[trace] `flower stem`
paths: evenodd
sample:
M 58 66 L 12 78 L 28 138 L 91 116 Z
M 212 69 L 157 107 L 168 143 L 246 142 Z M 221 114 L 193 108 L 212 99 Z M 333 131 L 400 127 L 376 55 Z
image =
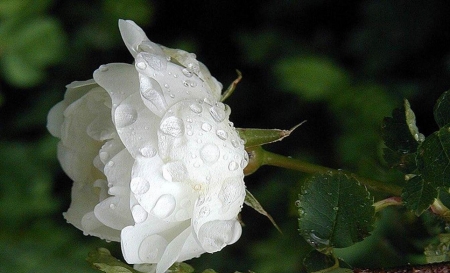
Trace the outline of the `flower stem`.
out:
M 289 169 L 300 171 L 306 173 L 327 173 L 334 174 L 343 173 L 357 180 L 368 187 L 374 190 L 391 194 L 398 196 L 401 195 L 402 190 L 399 186 L 384 183 L 380 181 L 374 180 L 368 178 L 362 177 L 350 172 L 339 170 L 334 169 L 318 165 L 312 164 L 307 162 L 276 154 L 265 150 L 261 148 L 254 152 L 263 154 L 259 156 L 262 158 L 262 165 L 267 165 L 276 166 Z

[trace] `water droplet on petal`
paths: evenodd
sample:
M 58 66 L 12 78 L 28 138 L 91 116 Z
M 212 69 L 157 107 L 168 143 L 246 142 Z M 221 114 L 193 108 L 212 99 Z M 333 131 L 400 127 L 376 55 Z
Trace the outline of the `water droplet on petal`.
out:
M 193 73 L 188 70 L 189 69 L 184 68 L 183 67 L 182 72 L 186 77 L 192 77 L 193 75 Z
M 212 101 L 208 98 L 204 98 L 204 100 L 203 101 L 207 104 L 212 106 L 213 105 Z
M 134 123 L 137 119 L 137 111 L 130 105 L 125 104 L 121 104 L 116 108 L 115 113 L 115 122 L 116 126 L 120 128 L 128 126 Z
M 148 215 L 148 214 L 143 207 L 139 205 L 134 205 L 131 210 L 133 218 L 136 223 L 141 223 L 145 221 L 147 219 Z
M 208 123 L 204 122 L 206 123 L 204 123 L 201 125 L 201 129 L 206 132 L 209 132 L 212 128 L 212 126 Z
M 159 218 L 165 218 L 171 214 L 174 210 L 176 205 L 176 201 L 174 197 L 173 196 L 169 194 L 165 194 L 160 197 L 157 201 L 154 208 L 152 209 L 152 213 Z
M 189 106 L 190 108 L 193 112 L 198 114 L 202 112 L 202 108 L 200 104 L 196 103 L 194 103 Z
M 167 65 L 167 60 L 161 56 L 155 54 L 147 53 L 143 53 L 145 52 L 141 53 L 140 54 L 148 64 L 150 66 L 155 70 L 157 71 L 161 71 L 166 69 Z
M 209 163 L 213 163 L 217 161 L 220 155 L 220 151 L 216 144 L 206 144 L 200 151 L 200 156 L 204 161 Z
M 114 161 L 109 161 L 107 164 L 107 166 L 111 167 L 114 166 L 115 162 L 114 164 Z
M 147 66 L 145 62 L 137 62 L 136 65 L 137 68 L 141 70 L 147 69 L 146 68 Z
M 209 111 L 211 115 L 216 122 L 222 122 L 226 117 L 226 115 L 225 111 L 216 105 L 210 108 Z
M 201 208 L 198 214 L 199 219 L 200 218 L 208 216 L 210 214 L 210 210 L 209 206 L 205 206 Z
M 143 240 L 139 247 L 139 259 L 146 263 L 155 263 L 159 262 L 168 244 L 167 240 L 162 237 L 163 236 L 157 235 L 150 235 Z
M 116 207 L 116 205 L 112 203 L 109 205 L 110 209 L 114 210 Z
M 155 148 L 151 146 L 147 146 L 147 147 L 140 148 L 139 150 L 140 154 L 144 157 L 150 158 L 156 155 L 157 152 Z
M 132 179 L 130 183 L 130 188 L 133 193 L 139 195 L 144 194 L 150 189 L 150 185 L 148 181 L 145 179 L 140 177 L 136 177 Z
M 173 116 L 165 118 L 161 123 L 160 126 L 160 130 L 164 133 L 168 135 L 170 135 L 174 137 L 181 137 L 184 133 L 184 125 L 183 121 L 179 118 Z
M 216 134 L 220 139 L 225 140 L 228 138 L 228 133 L 223 130 L 220 129 L 216 131 Z
M 99 153 L 99 156 L 102 162 L 106 162 L 109 158 L 109 154 L 110 153 L 106 152 L 103 151 Z
M 234 170 L 238 169 L 239 165 L 239 164 L 234 161 L 231 161 L 229 164 L 228 168 L 230 171 L 234 171 Z

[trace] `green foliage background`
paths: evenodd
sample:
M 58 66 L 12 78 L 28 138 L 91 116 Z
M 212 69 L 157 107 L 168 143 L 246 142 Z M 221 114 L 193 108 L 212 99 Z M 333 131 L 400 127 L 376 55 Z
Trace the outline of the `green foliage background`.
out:
M 56 160 L 56 141 L 45 129 L 47 111 L 64 95 L 66 83 L 91 78 L 94 70 L 102 64 L 113 62 L 133 62 L 121 40 L 117 25 L 118 18 L 130 19 L 142 26 L 151 40 L 169 47 L 180 48 L 197 53 L 198 59 L 206 64 L 214 76 L 226 86 L 236 77 L 235 69 L 242 70 L 244 78 L 228 102 L 232 110 L 232 119 L 236 126 L 287 129 L 304 120 L 309 120 L 283 142 L 267 146 L 269 150 L 335 168 L 343 168 L 371 178 L 402 183 L 402 174 L 388 170 L 382 159 L 381 121 L 407 97 L 416 113 L 419 130 L 426 135 L 438 129 L 433 120 L 433 105 L 441 93 L 450 88 L 450 3 L 441 0 L 417 1 L 368 0 L 338 1 L 328 0 L 166 1 L 116 0 L 77 1 L 35 0 L 0 0 L 0 272 L 97 272 L 84 261 L 89 251 L 100 246 L 107 246 L 117 256 L 121 256 L 118 245 L 83 236 L 82 232 L 65 223 L 61 214 L 69 206 L 71 182 L 62 172 Z M 295 200 L 306 175 L 265 166 L 246 179 L 247 187 L 279 224 L 285 235 L 280 235 L 267 219 L 247 208 L 241 213 L 245 226 L 242 238 L 237 243 L 214 255 L 205 255 L 192 261 L 196 269 L 213 268 L 219 272 L 245 271 L 250 269 L 259 273 L 298 272 L 309 245 L 297 233 L 297 214 Z M 338 254 L 353 265 L 376 267 L 423 262 L 423 248 L 435 232 L 426 224 L 433 220 L 426 215 L 419 219 L 401 209 L 391 209 L 382 213 L 372 236 L 351 248 Z

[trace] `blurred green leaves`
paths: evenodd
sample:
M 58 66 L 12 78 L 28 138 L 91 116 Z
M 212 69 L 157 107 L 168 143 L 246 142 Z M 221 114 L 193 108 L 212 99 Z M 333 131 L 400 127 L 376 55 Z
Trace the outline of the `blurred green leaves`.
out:
M 5 10 L 1 13 L 0 38 L 0 64 L 1 72 L 7 81 L 11 84 L 18 87 L 25 88 L 35 86 L 43 81 L 46 76 L 46 70 L 50 67 L 62 61 L 64 51 L 67 46 L 67 38 L 59 21 L 53 18 L 42 16 L 52 1 L 14 1 L 10 0 L 0 4 L 5 6 Z M 20 10 L 16 8 L 23 6 Z
M 335 64 L 328 58 L 322 56 L 304 55 L 306 56 L 292 57 L 280 60 L 278 64 L 274 68 L 276 74 L 281 85 L 287 90 L 298 93 L 301 96 L 308 100 L 313 101 L 324 99 L 333 96 L 333 93 L 338 92 L 343 89 L 348 88 L 350 81 L 348 74 L 341 68 Z

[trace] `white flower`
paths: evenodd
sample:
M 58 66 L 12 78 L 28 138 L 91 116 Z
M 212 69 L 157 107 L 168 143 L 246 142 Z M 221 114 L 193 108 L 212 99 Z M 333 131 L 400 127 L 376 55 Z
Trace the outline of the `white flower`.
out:
M 115 63 L 100 66 L 94 73 L 94 79 L 82 82 L 74 82 L 68 85 L 64 100 L 53 107 L 48 116 L 48 128 L 51 134 L 61 139 L 58 146 L 58 158 L 64 170 L 74 182 L 71 206 L 64 215 L 68 222 L 90 235 L 113 241 L 120 241 L 124 257 L 128 263 L 141 265 L 141 269 L 152 263 L 158 273 L 166 271 L 174 262 L 187 260 L 206 252 L 213 253 L 238 240 L 241 234 L 241 225 L 236 219 L 244 201 L 245 191 L 243 170 L 249 159 L 242 142 L 229 119 L 230 109 L 220 101 L 222 85 L 212 76 L 204 65 L 196 60 L 195 55 L 178 49 L 170 49 L 151 42 L 134 22 L 119 20 L 119 26 L 124 42 L 135 59 L 135 65 Z

